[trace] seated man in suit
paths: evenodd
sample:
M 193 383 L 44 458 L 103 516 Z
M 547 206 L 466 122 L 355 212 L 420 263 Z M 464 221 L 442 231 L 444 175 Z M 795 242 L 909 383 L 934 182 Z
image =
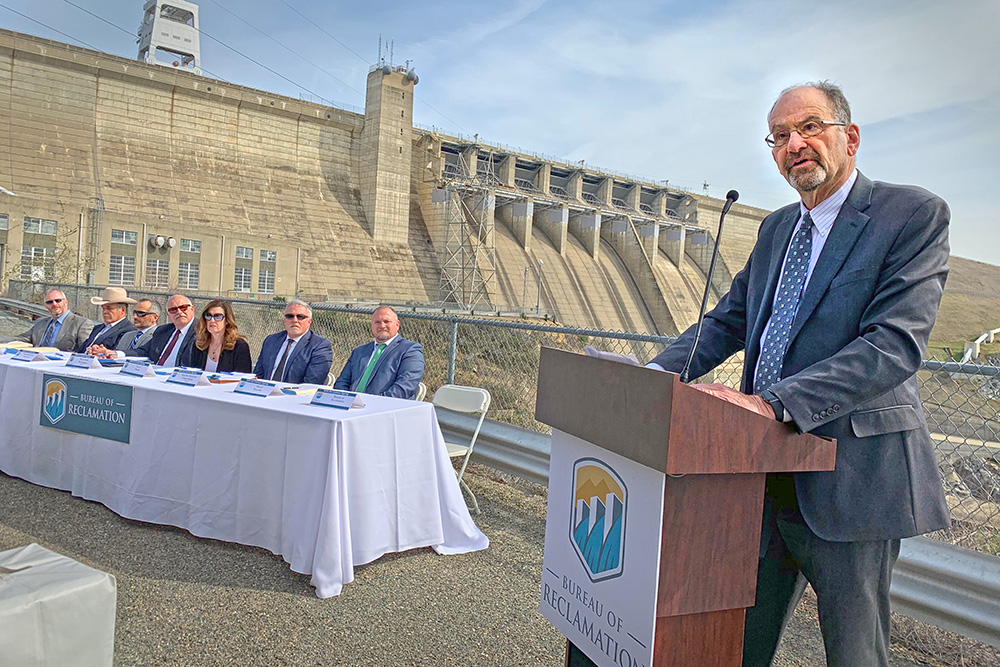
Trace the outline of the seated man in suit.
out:
M 113 357 L 145 357 L 157 365 L 170 367 L 191 365 L 191 352 L 195 336 L 195 328 L 192 324 L 195 313 L 194 308 L 189 298 L 176 293 L 167 300 L 167 315 L 169 322 L 156 328 L 149 340 L 130 350 L 123 351 L 105 348 L 96 352 L 102 356 Z
M 268 336 L 264 341 L 254 372 L 259 379 L 297 383 L 325 384 L 332 362 L 332 346 L 329 340 L 310 330 L 312 319 L 312 310 L 308 304 L 299 300 L 293 300 L 287 304 L 284 314 L 285 331 Z
M 147 299 L 140 299 L 133 309 L 132 321 L 137 330 L 134 335 L 124 336 L 120 339 L 116 349 L 122 351 L 132 350 L 149 341 L 157 327 L 161 308 L 154 302 Z
M 86 352 L 95 356 L 107 348 L 114 348 L 122 337 L 137 329 L 127 318 L 128 305 L 137 303 L 134 299 L 129 298 L 125 289 L 118 287 L 107 287 L 102 291 L 101 295 L 90 298 L 91 304 L 101 306 L 103 326 L 95 326 L 90 335 L 75 351 L 79 353 Z
M 421 344 L 406 339 L 398 335 L 400 324 L 396 311 L 387 306 L 382 306 L 375 310 L 371 319 L 371 330 L 375 340 L 354 349 L 333 388 L 391 397 L 413 399 L 416 395 L 424 369 L 424 360 Z
M 44 304 L 51 316 L 37 319 L 29 330 L 28 330 L 13 339 L 29 343 L 33 346 L 54 347 L 63 351 L 72 351 L 78 349 L 90 335 L 95 323 L 87 318 L 73 313 L 69 310 L 69 304 L 63 292 L 57 289 L 51 289 L 45 295 Z

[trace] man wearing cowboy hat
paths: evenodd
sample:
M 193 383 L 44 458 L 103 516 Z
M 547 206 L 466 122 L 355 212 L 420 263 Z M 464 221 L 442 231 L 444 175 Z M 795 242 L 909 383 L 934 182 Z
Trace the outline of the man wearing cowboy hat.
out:
M 96 326 L 87 339 L 76 351 L 96 355 L 104 352 L 105 348 L 114 349 L 121 338 L 129 332 L 136 332 L 136 327 L 126 319 L 128 305 L 137 303 L 134 299 L 129 298 L 125 289 L 118 287 L 107 287 L 102 292 L 100 296 L 91 298 L 91 304 L 101 306 L 104 327 Z

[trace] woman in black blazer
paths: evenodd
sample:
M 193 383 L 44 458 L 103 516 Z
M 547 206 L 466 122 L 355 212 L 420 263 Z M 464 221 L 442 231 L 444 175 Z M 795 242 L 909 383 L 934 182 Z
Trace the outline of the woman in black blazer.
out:
M 192 352 L 192 366 L 206 370 L 223 372 L 230 371 L 250 373 L 253 367 L 249 345 L 245 339 L 240 336 L 231 305 L 225 300 L 213 300 L 206 305 L 196 323 L 195 340 Z

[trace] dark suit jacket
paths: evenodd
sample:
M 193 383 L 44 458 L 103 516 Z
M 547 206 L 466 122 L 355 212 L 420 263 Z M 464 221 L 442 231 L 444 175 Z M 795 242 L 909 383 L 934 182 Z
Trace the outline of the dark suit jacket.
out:
M 240 372 L 251 373 L 253 365 L 249 345 L 245 339 L 238 338 L 233 349 L 229 350 L 223 349 L 220 355 L 217 371 L 222 372 Z M 191 367 L 205 369 L 208 357 L 207 350 L 201 350 L 193 346 L 191 352 Z
M 83 354 L 90 345 L 101 345 L 111 350 L 115 349 L 120 339 L 128 333 L 132 337 L 137 330 L 133 323 L 126 317 L 115 324 L 111 329 L 104 333 L 105 324 L 102 322 L 95 324 L 91 333 L 87 338 L 75 351 Z
M 153 335 L 147 342 L 129 351 L 125 351 L 126 356 L 133 356 L 146 357 L 156 364 L 177 328 L 171 323 L 162 325 L 158 326 Z M 195 327 L 193 321 L 185 336 L 178 344 L 181 348 L 176 359 L 176 366 L 191 366 L 191 357 L 195 335 Z
M 397 336 L 381 355 L 364 392 L 368 394 L 411 399 L 415 397 L 424 369 L 424 358 L 422 352 L 422 347 L 419 343 Z M 355 391 L 374 351 L 376 343 L 373 341 L 354 349 L 334 385 L 335 389 Z
M 901 538 L 944 528 L 950 523 L 934 453 L 924 418 L 915 374 L 923 357 L 947 276 L 949 210 L 945 202 L 923 189 L 871 181 L 860 173 L 822 250 L 793 322 L 780 380 L 771 387 L 800 430 L 838 439 L 835 471 L 795 474 L 795 489 L 801 513 L 814 533 L 827 540 L 846 541 Z M 693 378 L 704 374 L 735 352 L 745 349 L 742 391 L 751 394 L 763 329 L 768 321 L 783 258 L 799 215 L 799 204 L 784 207 L 765 218 L 747 264 L 734 279 L 731 288 L 705 320 L 701 339 L 690 371 Z M 688 358 L 694 326 L 653 360 L 668 370 L 679 371 Z
M 83 316 L 68 311 L 52 346 L 63 351 L 75 351 L 89 337 L 94 326 L 94 322 Z M 40 346 L 49 325 L 52 321 L 52 317 L 42 317 L 37 319 L 29 330 L 19 335 L 14 339 L 27 342 L 34 346 Z
M 295 383 L 325 384 L 332 364 L 332 346 L 330 341 L 310 330 L 299 339 L 286 362 L 284 377 L 285 382 Z M 277 354 L 288 335 L 283 331 L 268 336 L 264 341 L 254 372 L 258 378 L 269 380 L 278 362 Z

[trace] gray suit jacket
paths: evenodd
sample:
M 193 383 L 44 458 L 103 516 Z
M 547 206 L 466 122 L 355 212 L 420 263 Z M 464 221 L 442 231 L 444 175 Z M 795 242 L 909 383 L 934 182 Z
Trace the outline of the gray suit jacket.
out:
M 793 323 L 780 379 L 772 388 L 800 430 L 838 439 L 835 471 L 795 474 L 795 489 L 801 513 L 814 533 L 827 540 L 844 541 L 902 538 L 943 528 L 950 523 L 935 456 L 924 418 L 915 374 L 923 357 L 947 276 L 949 209 L 943 200 L 920 188 L 873 182 L 860 173 L 825 243 Z M 707 315 L 690 376 L 701 376 L 739 350 L 746 350 L 741 390 L 751 394 L 763 330 L 768 320 L 784 255 L 799 215 L 798 203 L 776 210 L 763 221 L 751 256 L 715 309 Z M 654 360 L 668 370 L 679 371 L 686 360 L 693 336 L 693 326 Z
M 122 336 L 115 347 L 116 350 L 124 351 L 128 351 L 129 347 L 137 332 L 134 331 Z M 133 348 L 134 349 L 147 342 L 151 339 L 157 327 L 156 325 L 148 328 L 139 338 Z
M 64 351 L 74 351 L 89 337 L 94 327 L 94 322 L 85 317 L 69 312 L 66 316 L 55 340 L 52 346 Z M 36 346 L 40 345 L 52 318 L 50 317 L 43 317 L 36 320 L 31 328 L 15 338 Z

